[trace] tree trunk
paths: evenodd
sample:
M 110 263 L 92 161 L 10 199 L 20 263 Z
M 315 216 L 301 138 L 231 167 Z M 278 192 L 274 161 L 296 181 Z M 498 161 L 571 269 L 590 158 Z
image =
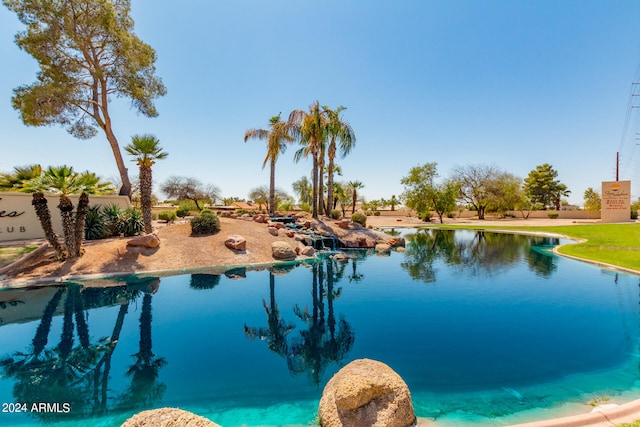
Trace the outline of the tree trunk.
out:
M 332 140 L 329 146 L 328 154 L 329 162 L 328 168 L 327 187 L 327 214 L 329 217 L 331 213 L 330 210 L 335 209 L 335 204 L 333 194 L 333 187 L 334 161 L 336 148 L 335 145 L 335 139 L 332 138 Z
M 327 215 L 324 200 L 324 165 L 325 161 L 324 156 L 325 152 L 324 148 L 324 144 L 319 154 L 318 163 L 318 201 L 319 205 L 318 207 L 320 215 Z
M 65 246 L 69 256 L 72 258 L 76 256 L 76 250 L 75 245 L 76 243 L 74 234 L 75 228 L 75 223 L 73 215 L 73 210 L 74 208 L 70 198 L 64 194 L 60 196 L 58 208 L 61 214 Z
M 131 184 L 128 175 L 128 170 L 125 165 L 118 142 L 111 128 L 110 119 L 105 120 L 104 129 L 107 139 L 110 145 L 115 158 L 117 167 L 119 172 L 122 183 L 122 187 L 120 188 L 119 195 L 125 195 L 131 198 Z
M 318 218 L 318 157 L 316 152 L 313 156 L 312 182 L 313 189 L 312 212 L 312 217 L 316 219 Z
M 33 196 L 32 204 L 39 219 L 47 240 L 55 250 L 59 258 L 65 260 L 68 256 L 65 248 L 60 244 L 58 236 L 53 229 L 50 213 L 48 207 L 48 203 L 43 193 L 34 193 Z
M 153 232 L 152 221 L 152 214 L 151 210 L 152 206 L 152 199 L 151 195 L 152 191 L 152 171 L 150 166 L 141 165 L 140 168 L 140 201 L 143 218 L 145 233 L 149 234 Z
M 75 247 L 76 251 L 75 256 L 81 256 L 83 252 L 82 246 L 84 238 L 85 222 L 86 215 L 88 210 L 89 200 L 88 194 L 83 192 L 80 197 L 76 211 L 75 222 L 75 230 L 74 234 L 75 240 Z
M 485 218 L 485 207 L 483 206 L 478 206 L 478 219 L 480 220 L 484 220 Z
M 357 192 L 354 187 L 352 194 L 352 214 L 356 213 L 355 212 L 355 207 L 357 199 Z
M 270 161 L 270 175 L 269 198 L 269 213 L 272 217 L 275 213 L 275 160 L 272 158 Z

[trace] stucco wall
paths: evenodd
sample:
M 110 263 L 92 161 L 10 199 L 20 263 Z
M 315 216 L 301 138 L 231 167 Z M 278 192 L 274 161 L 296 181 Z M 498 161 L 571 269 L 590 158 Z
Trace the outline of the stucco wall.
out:
M 44 234 L 38 218 L 32 205 L 32 194 L 9 192 L 0 192 L 0 241 L 4 241 L 45 238 Z M 103 205 L 115 204 L 124 209 L 131 207 L 128 197 L 112 195 L 113 196 L 90 196 L 90 205 L 98 204 Z M 60 213 L 58 208 L 59 200 L 58 196 L 46 196 L 51 214 L 53 227 L 58 234 L 62 234 Z M 72 201 L 75 207 L 80 196 L 71 196 Z

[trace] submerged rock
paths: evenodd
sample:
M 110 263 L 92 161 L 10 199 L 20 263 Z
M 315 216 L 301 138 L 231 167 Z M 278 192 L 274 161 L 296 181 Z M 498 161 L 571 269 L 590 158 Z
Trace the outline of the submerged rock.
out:
M 348 364 L 334 375 L 325 386 L 319 407 L 320 426 L 325 427 L 407 427 L 415 424 L 416 419 L 409 390 L 402 378 L 384 363 L 368 359 L 359 359 Z

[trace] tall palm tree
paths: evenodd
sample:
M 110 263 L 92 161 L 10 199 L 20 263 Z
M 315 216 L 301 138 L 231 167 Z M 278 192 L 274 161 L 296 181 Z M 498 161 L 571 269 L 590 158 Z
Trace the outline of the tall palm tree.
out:
M 147 234 L 152 233 L 152 216 L 151 212 L 152 202 L 152 167 L 156 161 L 167 157 L 168 153 L 163 151 L 159 145 L 159 141 L 155 136 L 148 134 L 143 135 L 136 135 L 132 136 L 131 143 L 124 147 L 126 152 L 135 158 L 140 170 L 139 176 L 140 188 L 140 200 L 145 230 Z
M 270 122 L 270 130 L 260 129 L 248 129 L 245 133 L 244 139 L 245 143 L 249 139 L 259 139 L 267 141 L 267 153 L 262 166 L 264 168 L 268 162 L 270 166 L 269 205 L 269 211 L 270 215 L 275 215 L 275 166 L 280 153 L 283 153 L 286 149 L 286 144 L 294 140 L 290 133 L 291 128 L 288 122 L 281 122 L 281 112 L 276 116 L 271 117 Z
M 299 110 L 295 110 L 290 113 L 288 121 L 292 128 L 292 134 L 301 144 L 303 148 L 297 152 L 294 158 L 298 162 L 300 158 L 311 156 L 313 164 L 312 171 L 312 186 L 313 190 L 312 209 L 312 214 L 313 218 L 318 218 L 318 210 L 319 196 L 319 182 L 320 176 L 319 161 L 326 139 L 326 132 L 327 114 L 321 109 L 318 100 L 311 104 L 308 111 Z
M 340 113 L 347 108 L 341 105 L 333 110 L 326 106 L 322 106 L 328 117 L 327 129 L 327 133 L 329 137 L 329 144 L 327 153 L 329 161 L 328 167 L 327 188 L 327 201 L 326 214 L 330 216 L 330 210 L 334 207 L 333 196 L 334 161 L 338 148 L 337 140 L 339 144 L 340 153 L 342 158 L 349 154 L 351 150 L 355 145 L 356 139 L 355 133 L 349 123 L 341 118 Z
M 364 185 L 363 183 L 359 181 L 349 181 L 347 185 L 351 192 L 352 196 L 352 214 L 355 213 L 355 207 L 357 200 L 357 191 L 365 186 Z

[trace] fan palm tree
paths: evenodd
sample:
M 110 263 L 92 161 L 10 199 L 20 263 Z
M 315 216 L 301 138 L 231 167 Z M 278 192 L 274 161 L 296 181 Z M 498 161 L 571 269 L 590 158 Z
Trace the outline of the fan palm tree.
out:
M 335 110 L 331 110 L 327 105 L 322 107 L 326 113 L 328 118 L 327 129 L 327 133 L 329 137 L 329 143 L 327 155 L 329 160 L 327 182 L 327 201 L 326 214 L 330 216 L 330 210 L 334 207 L 333 196 L 333 185 L 334 171 L 335 167 L 334 162 L 338 148 L 339 148 L 341 157 L 343 158 L 350 153 L 351 149 L 355 146 L 356 140 L 355 134 L 350 124 L 341 118 L 340 113 L 347 108 L 343 106 L 338 106 Z
M 320 176 L 319 161 L 321 153 L 324 153 L 324 147 L 326 139 L 326 133 L 327 113 L 321 110 L 318 100 L 311 104 L 308 111 L 299 110 L 295 110 L 290 113 L 288 121 L 291 126 L 292 135 L 300 142 L 303 147 L 294 155 L 294 160 L 298 161 L 303 157 L 311 156 L 313 164 L 312 171 L 312 186 L 313 190 L 312 207 L 312 214 L 313 218 L 318 218 L 318 207 L 319 199 L 322 195 L 319 191 L 319 184 Z
M 148 134 L 143 135 L 136 135 L 132 136 L 131 143 L 124 147 L 126 152 L 135 158 L 140 170 L 139 176 L 140 188 L 140 201 L 145 231 L 147 234 L 152 233 L 152 216 L 151 212 L 152 202 L 152 167 L 156 161 L 167 157 L 168 153 L 163 151 L 159 145 L 159 141 L 155 136 Z
M 0 174 L 0 191 L 22 191 L 25 183 L 42 175 L 42 166 L 35 164 L 33 165 L 18 167 L 14 167 L 14 171 L 10 173 L 4 173 Z
M 58 254 L 59 259 L 81 256 L 82 252 L 82 243 L 84 236 L 84 221 L 88 209 L 89 199 L 88 194 L 105 194 L 113 191 L 110 183 L 102 182 L 95 174 L 88 172 L 78 173 L 68 166 L 64 165 L 59 167 L 49 167 L 40 176 L 24 182 L 20 191 L 34 193 L 32 202 L 47 238 Z M 48 203 L 43 193 L 59 195 L 59 207 L 61 214 L 64 237 L 64 246 L 59 244 L 57 235 L 53 230 Z M 81 194 L 75 214 L 73 204 L 69 196 L 73 194 Z
M 245 133 L 244 139 L 245 143 L 249 139 L 259 139 L 267 141 L 267 154 L 262 165 L 263 169 L 269 162 L 270 166 L 269 205 L 269 211 L 270 215 L 275 215 L 275 166 L 279 155 L 285 151 L 287 143 L 293 142 L 293 138 L 290 134 L 291 127 L 289 123 L 281 121 L 281 112 L 276 116 L 271 117 L 270 122 L 270 130 L 260 129 L 248 129 Z
M 352 214 L 355 213 L 355 207 L 357 200 L 357 191 L 365 186 L 364 185 L 363 183 L 359 181 L 349 181 L 347 185 L 352 195 Z

